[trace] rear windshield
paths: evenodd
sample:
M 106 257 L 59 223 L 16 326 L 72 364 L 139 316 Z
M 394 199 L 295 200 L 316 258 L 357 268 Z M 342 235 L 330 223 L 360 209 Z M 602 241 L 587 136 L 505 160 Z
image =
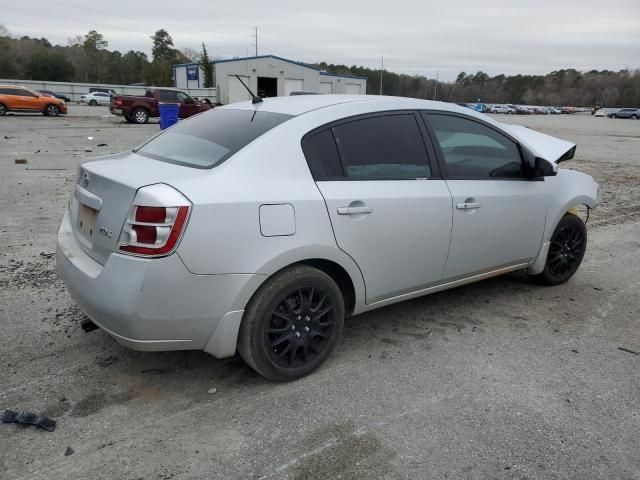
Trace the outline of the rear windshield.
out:
M 211 168 L 218 165 L 260 136 L 293 116 L 276 113 L 248 110 L 214 109 L 186 121 L 182 121 L 135 150 L 137 153 L 157 160 L 199 168 Z

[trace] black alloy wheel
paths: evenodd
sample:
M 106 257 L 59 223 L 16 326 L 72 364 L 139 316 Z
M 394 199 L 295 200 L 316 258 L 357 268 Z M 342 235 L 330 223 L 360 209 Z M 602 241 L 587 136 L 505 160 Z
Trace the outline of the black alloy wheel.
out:
M 322 351 L 326 347 L 335 326 L 335 309 L 328 294 L 319 288 L 309 287 L 298 288 L 285 294 L 272 312 L 270 321 L 265 330 L 265 340 L 271 360 L 278 366 L 286 368 L 292 368 L 301 367 L 313 361 Z
M 566 282 L 576 273 L 583 259 L 586 250 L 587 242 L 587 232 L 584 223 L 578 216 L 568 213 L 561 220 L 557 226 L 551 238 L 547 257 L 544 270 L 539 274 L 532 277 L 541 283 L 548 285 L 555 285 Z
M 279 381 L 291 381 L 307 375 L 322 365 L 332 352 L 342 334 L 345 312 L 343 294 L 333 278 L 322 271 L 307 265 L 295 265 L 275 274 L 262 285 L 254 295 L 245 309 L 238 336 L 237 348 L 244 361 L 257 372 L 270 380 Z

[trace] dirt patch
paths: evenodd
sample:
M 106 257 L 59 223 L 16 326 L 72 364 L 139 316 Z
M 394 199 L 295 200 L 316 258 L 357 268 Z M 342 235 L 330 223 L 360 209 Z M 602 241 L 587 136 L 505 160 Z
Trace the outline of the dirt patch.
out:
M 54 259 L 51 257 L 40 256 L 32 261 L 26 261 L 10 259 L 7 264 L 0 265 L 0 288 L 7 289 L 19 289 L 27 287 L 36 288 L 45 288 L 57 284 L 61 285 L 60 281 L 57 277 L 54 264 Z

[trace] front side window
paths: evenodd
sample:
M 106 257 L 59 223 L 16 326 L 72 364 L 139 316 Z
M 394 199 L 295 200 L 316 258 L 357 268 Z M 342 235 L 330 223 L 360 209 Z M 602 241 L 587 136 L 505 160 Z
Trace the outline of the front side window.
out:
M 190 98 L 188 95 L 182 92 L 176 92 L 176 97 L 178 102 L 183 103 L 189 98 Z
M 141 155 L 158 160 L 198 168 L 211 168 L 218 165 L 263 134 L 292 117 L 289 115 L 251 110 L 215 109 L 179 123 L 150 140 L 134 151 Z
M 405 113 L 364 118 L 337 125 L 332 129 L 346 176 L 352 179 L 404 179 L 427 178 L 431 174 L 425 145 L 415 114 Z
M 436 114 L 424 114 L 435 133 L 437 142 L 444 158 L 447 168 L 449 177 L 457 178 L 524 178 L 523 165 L 517 144 L 502 134 L 478 122 L 455 116 Z

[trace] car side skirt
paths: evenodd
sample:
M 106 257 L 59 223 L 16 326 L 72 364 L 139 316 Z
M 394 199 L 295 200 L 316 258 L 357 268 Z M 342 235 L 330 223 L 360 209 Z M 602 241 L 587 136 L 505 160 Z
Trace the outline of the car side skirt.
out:
M 519 263 L 512 265 L 506 266 L 493 270 L 438 284 L 425 288 L 374 302 L 367 305 L 365 309 L 362 309 L 359 313 L 392 304 L 430 294 L 483 280 L 515 271 L 524 269 L 528 267 L 530 263 Z

